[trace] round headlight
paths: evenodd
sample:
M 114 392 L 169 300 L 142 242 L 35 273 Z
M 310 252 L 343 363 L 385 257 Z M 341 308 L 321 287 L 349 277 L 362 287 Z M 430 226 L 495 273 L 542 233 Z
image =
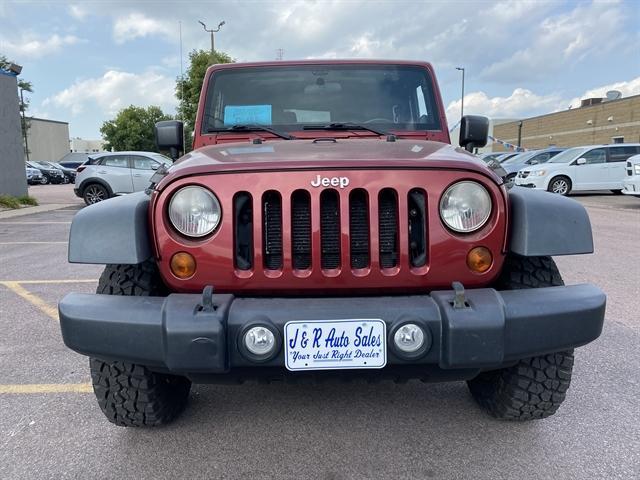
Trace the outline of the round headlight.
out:
M 440 214 L 444 223 L 453 231 L 465 233 L 474 231 L 482 227 L 487 221 L 490 215 L 492 206 L 490 195 L 484 187 L 476 182 L 468 181 L 463 181 L 450 186 L 443 195 L 440 202 Z
M 172 224 L 179 232 L 186 236 L 193 237 L 201 237 L 209 234 L 218 226 L 221 216 L 221 208 L 219 202 L 213 193 L 204 188 L 196 186 L 188 186 L 181 189 L 173 195 L 169 205 L 169 217 Z

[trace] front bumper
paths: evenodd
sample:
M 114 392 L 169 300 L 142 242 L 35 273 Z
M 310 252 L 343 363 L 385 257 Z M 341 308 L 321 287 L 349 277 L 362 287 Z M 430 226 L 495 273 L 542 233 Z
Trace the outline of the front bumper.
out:
M 525 179 L 517 175 L 514 180 L 515 185 L 531 188 L 546 190 L 547 186 L 547 178 L 545 175 L 544 177 L 528 175 Z
M 640 176 L 635 175 L 623 181 L 623 188 L 622 193 L 629 195 L 636 196 L 640 196 Z
M 432 337 L 431 348 L 419 359 L 404 359 L 393 351 L 391 338 L 387 339 L 387 368 L 436 367 L 441 370 L 497 368 L 521 359 L 576 347 L 591 342 L 601 334 L 607 298 L 596 286 L 584 284 L 526 290 L 498 291 L 491 289 L 475 289 L 466 291 L 466 308 L 453 308 L 454 291 L 438 291 L 421 296 L 302 298 L 240 298 L 224 294 L 213 295 L 213 308 L 203 308 L 202 296 L 194 294 L 172 294 L 167 297 L 133 297 L 69 293 L 58 305 L 63 341 L 70 348 L 82 354 L 107 360 L 118 360 L 145 365 L 153 369 L 189 376 L 232 373 L 242 369 L 259 370 L 269 366 L 284 370 L 284 347 L 270 361 L 258 363 L 245 357 L 238 348 L 240 333 L 248 324 L 265 323 L 275 328 L 281 337 L 286 323 L 293 320 L 329 320 L 378 317 L 387 323 L 387 332 L 392 332 L 394 325 L 409 320 L 422 326 Z

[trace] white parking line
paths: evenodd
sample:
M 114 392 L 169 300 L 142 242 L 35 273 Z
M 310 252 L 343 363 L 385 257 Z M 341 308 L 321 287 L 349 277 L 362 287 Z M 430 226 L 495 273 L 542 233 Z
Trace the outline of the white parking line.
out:
M 66 241 L 51 242 L 50 240 L 49 242 L 43 241 L 27 241 L 23 242 L 0 242 L 0 245 L 22 245 L 43 244 L 68 244 L 68 242 Z
M 59 224 L 63 224 L 67 225 L 72 223 L 73 222 L 53 221 L 44 221 L 40 222 L 34 221 L 26 221 L 22 222 L 18 221 L 0 221 L 0 225 L 38 225 Z

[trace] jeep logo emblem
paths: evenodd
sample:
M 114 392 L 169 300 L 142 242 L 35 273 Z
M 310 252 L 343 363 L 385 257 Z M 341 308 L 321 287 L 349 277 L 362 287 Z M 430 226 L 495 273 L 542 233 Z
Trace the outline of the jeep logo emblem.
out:
M 333 187 L 339 187 L 342 189 L 348 186 L 350 182 L 348 177 L 322 177 L 319 175 L 317 175 L 316 179 L 311 181 L 311 185 L 316 188 L 321 186 L 326 187 L 332 186 Z

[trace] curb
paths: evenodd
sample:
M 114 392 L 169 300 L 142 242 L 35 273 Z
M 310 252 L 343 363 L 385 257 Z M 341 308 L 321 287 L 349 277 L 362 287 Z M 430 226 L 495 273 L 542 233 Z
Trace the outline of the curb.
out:
M 52 211 L 61 209 L 69 207 L 81 206 L 77 204 L 50 204 L 46 205 L 27 207 L 12 210 L 0 211 L 0 219 L 5 219 L 34 214 Z

